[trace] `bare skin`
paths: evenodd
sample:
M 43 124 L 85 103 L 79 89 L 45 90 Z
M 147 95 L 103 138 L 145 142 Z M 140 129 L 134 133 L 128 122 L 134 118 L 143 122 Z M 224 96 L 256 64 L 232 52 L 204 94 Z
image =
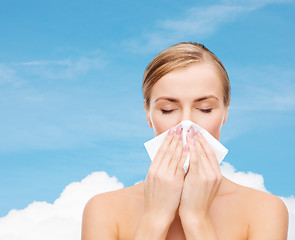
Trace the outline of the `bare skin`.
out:
M 198 131 L 190 130 L 187 139 L 188 143 L 184 148 L 180 137 L 182 128 L 172 128 L 183 120 L 190 120 L 204 128 L 217 139 L 219 139 L 222 125 L 226 122 L 229 107 L 224 105 L 223 98 L 222 84 L 219 76 L 210 64 L 192 64 L 187 67 L 175 70 L 162 77 L 152 88 L 150 106 L 145 106 L 147 121 L 154 130 L 156 136 L 169 129 L 168 134 L 151 165 L 145 181 L 134 186 L 95 196 L 86 205 L 83 216 L 82 233 L 82 240 L 91 240 L 98 239 L 113 240 L 118 239 L 122 240 L 167 239 L 199 239 L 214 240 L 218 239 L 283 240 L 287 240 L 288 220 L 288 213 L 285 205 L 279 198 L 273 195 L 238 185 L 222 176 L 217 160 L 210 146 Z M 189 172 L 185 174 L 182 167 L 188 153 L 190 154 L 190 163 Z

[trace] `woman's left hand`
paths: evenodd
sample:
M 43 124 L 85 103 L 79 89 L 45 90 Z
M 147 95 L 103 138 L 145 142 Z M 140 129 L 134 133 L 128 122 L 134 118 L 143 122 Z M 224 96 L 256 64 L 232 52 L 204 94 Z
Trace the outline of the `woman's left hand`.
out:
M 211 147 L 200 132 L 195 132 L 192 127 L 187 135 L 187 141 L 189 145 L 190 163 L 188 172 L 185 178 L 179 209 L 179 214 L 183 222 L 189 219 L 193 221 L 201 221 L 209 219 L 209 210 L 221 184 L 222 176 L 216 156 Z

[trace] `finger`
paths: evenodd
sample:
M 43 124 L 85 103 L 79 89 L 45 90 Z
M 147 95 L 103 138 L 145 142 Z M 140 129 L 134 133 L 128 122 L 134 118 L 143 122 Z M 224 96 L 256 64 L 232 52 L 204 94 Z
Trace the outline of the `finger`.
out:
M 163 142 L 157 152 L 150 166 L 150 169 L 158 169 L 159 166 L 167 150 L 167 149 L 171 142 L 175 133 L 174 129 L 172 127 L 168 132 Z
M 216 174 L 214 170 L 211 166 L 207 157 L 200 143 L 198 138 L 197 137 L 191 142 L 195 143 L 195 146 L 197 154 L 196 154 L 198 158 L 197 167 L 194 167 L 194 159 L 192 159 L 192 172 L 196 171 L 198 176 L 200 177 L 199 179 L 207 190 L 203 193 L 206 198 L 210 199 L 210 203 L 215 196 L 219 188 L 220 184 L 219 177 L 218 179 L 218 174 Z
M 197 134 L 194 130 L 195 129 L 191 129 L 189 134 L 190 150 L 190 169 L 191 171 L 195 171 L 200 175 L 198 176 L 202 176 L 205 178 L 211 177 L 215 173 L 214 172 L 208 161 L 207 157 L 199 142 L 199 140 Z
M 208 154 L 207 154 L 202 144 L 202 143 L 206 143 L 207 151 L 211 151 L 211 154 L 213 153 L 215 158 L 216 158 L 215 154 L 212 149 L 211 147 L 203 137 L 201 133 L 197 131 L 198 144 L 198 148 L 200 155 L 200 159 L 199 163 L 200 167 L 199 169 L 203 168 L 204 174 L 206 174 L 207 179 L 208 183 L 212 186 L 212 192 L 216 192 L 219 188 L 221 182 L 222 176 L 219 166 L 216 164 L 218 160 L 212 160 L 216 162 L 215 163 L 211 161 L 210 160 L 208 156 L 212 156 L 211 157 L 213 156 Z
M 182 149 L 182 154 L 177 166 L 175 174 L 176 175 L 184 176 L 185 175 L 185 171 L 184 168 L 183 168 L 189 152 L 189 144 L 186 144 Z
M 168 148 L 163 157 L 162 164 L 161 162 L 160 167 L 164 169 L 168 169 L 171 162 L 174 157 L 175 153 L 177 154 L 176 152 L 178 144 L 181 138 L 181 134 L 182 130 L 181 126 L 178 126 L 176 129 L 175 133 L 171 142 Z
M 203 136 L 201 132 L 198 131 L 197 134 L 199 141 L 200 145 L 205 153 L 207 157 L 209 163 L 216 173 L 220 173 L 220 169 L 218 161 L 216 157 L 216 155 L 212 148 Z
M 198 154 L 195 141 L 194 138 L 196 134 L 195 130 L 192 127 L 187 134 L 187 139 L 189 146 L 190 161 L 189 166 L 189 170 L 192 171 L 197 171 L 198 167 Z
M 183 149 L 182 133 L 182 128 L 181 128 L 176 131 L 176 135 L 179 135 L 178 142 L 176 148 L 176 149 L 170 162 L 169 168 L 171 168 L 174 172 L 175 174 L 177 166 L 181 158 Z
M 198 137 L 196 136 L 194 140 L 196 146 L 197 154 L 199 161 L 198 160 L 199 168 L 198 167 L 199 174 L 206 175 L 207 177 L 214 173 L 214 172 L 209 162 L 205 152 L 200 144 Z

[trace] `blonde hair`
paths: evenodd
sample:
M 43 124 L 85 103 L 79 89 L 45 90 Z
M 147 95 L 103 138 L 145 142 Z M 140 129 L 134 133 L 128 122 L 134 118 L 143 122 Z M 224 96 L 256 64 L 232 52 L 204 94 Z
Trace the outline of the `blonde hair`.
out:
M 168 73 L 178 68 L 185 67 L 192 63 L 210 63 L 214 66 L 221 77 L 222 81 L 224 98 L 223 100 L 225 105 L 229 105 L 230 99 L 230 83 L 229 78 L 227 72 L 222 63 L 216 56 L 214 53 L 213 53 L 203 45 L 198 43 L 188 42 L 182 42 L 171 46 L 167 48 L 154 57 L 154 58 L 147 66 L 144 73 L 142 85 L 143 96 L 145 101 L 145 107 L 149 109 L 150 103 L 150 97 L 152 88 L 155 83 L 161 78 Z

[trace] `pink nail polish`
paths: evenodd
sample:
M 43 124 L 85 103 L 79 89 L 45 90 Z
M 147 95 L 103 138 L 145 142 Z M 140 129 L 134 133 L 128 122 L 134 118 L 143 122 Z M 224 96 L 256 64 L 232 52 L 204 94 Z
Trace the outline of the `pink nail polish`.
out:
M 192 139 L 196 134 L 196 133 L 194 129 L 194 128 L 191 127 L 189 131 L 189 134 Z
M 172 127 L 170 130 L 169 128 L 168 135 L 170 135 L 170 136 L 174 134 L 174 129 Z
M 199 130 L 197 132 L 197 136 L 200 138 L 204 137 L 203 136 L 203 135 Z
M 179 135 L 180 135 L 182 131 L 182 127 L 180 126 L 181 125 L 177 126 L 176 130 L 176 134 Z

